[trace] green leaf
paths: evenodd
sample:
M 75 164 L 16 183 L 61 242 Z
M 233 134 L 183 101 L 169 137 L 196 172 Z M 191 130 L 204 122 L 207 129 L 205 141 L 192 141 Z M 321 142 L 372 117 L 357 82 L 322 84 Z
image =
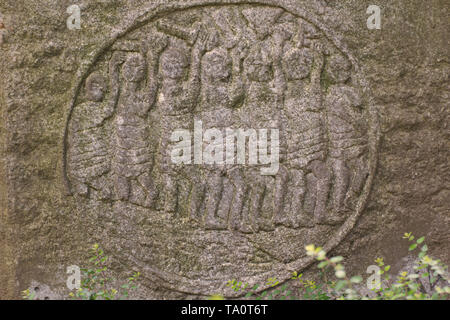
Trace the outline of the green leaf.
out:
M 414 250 L 417 246 L 417 244 L 415 243 L 411 245 L 410 244 L 409 251 L 410 251 Z
M 386 272 L 390 270 L 391 266 L 389 265 L 384 268 L 384 269 Z
M 415 292 L 415 290 L 416 292 L 419 286 L 417 283 L 411 283 L 407 285 L 409 286 L 408 287 Z
M 421 244 L 425 239 L 425 237 L 420 237 L 422 238 L 417 239 L 416 243 L 417 241 L 417 244 Z
M 342 280 L 338 281 L 335 287 L 335 290 L 338 291 L 345 287 L 347 283 L 345 280 Z
M 323 268 L 327 266 L 328 265 L 328 261 L 323 261 L 318 264 L 318 268 Z
M 342 261 L 343 259 L 343 257 L 341 256 L 335 256 L 337 257 L 333 257 L 329 260 L 333 263 L 337 263 Z
M 233 285 L 236 281 L 235 279 L 231 280 L 228 281 L 226 286 L 229 287 Z
M 422 252 L 426 252 L 428 249 L 427 245 L 425 244 L 426 245 L 422 246 L 421 250 Z
M 362 277 L 360 276 L 355 276 L 353 277 L 349 280 L 353 283 L 358 283 L 362 282 Z

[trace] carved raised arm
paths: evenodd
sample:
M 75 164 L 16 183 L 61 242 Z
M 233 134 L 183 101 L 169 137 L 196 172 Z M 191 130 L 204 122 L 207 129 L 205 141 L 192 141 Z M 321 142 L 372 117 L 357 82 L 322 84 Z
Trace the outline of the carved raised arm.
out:
M 116 51 L 112 56 L 109 65 L 109 77 L 110 95 L 107 102 L 105 112 L 105 118 L 109 118 L 113 114 L 118 101 L 120 88 L 120 69 L 121 65 L 125 60 L 125 53 L 120 51 Z
M 244 99 L 246 90 L 241 70 L 241 62 L 243 58 L 242 51 L 237 52 L 234 49 L 231 54 L 232 58 L 232 76 L 231 83 L 228 90 L 230 99 L 228 108 L 233 108 L 237 106 Z
M 190 44 L 192 45 L 194 42 L 197 36 L 198 29 L 197 28 L 191 29 L 187 29 L 180 26 L 175 25 L 172 21 L 165 19 L 161 19 L 156 23 L 157 27 L 161 32 L 166 33 L 175 37 L 177 37 L 186 41 Z
M 191 58 L 191 63 L 189 73 L 189 79 L 185 88 L 186 95 L 183 104 L 186 108 L 192 109 L 194 107 L 200 93 L 200 74 L 201 60 L 202 56 L 206 51 L 206 47 L 208 39 L 207 33 L 201 30 L 198 35 L 196 43 L 192 49 Z
M 286 79 L 282 67 L 282 60 L 283 46 L 286 39 L 286 34 L 281 31 L 277 31 L 274 35 L 273 52 L 272 56 L 273 56 L 274 83 L 275 90 L 280 100 L 279 102 L 281 107 L 282 100 L 284 96 L 284 92 L 286 91 L 287 87 Z
M 143 110 L 144 115 L 154 106 L 158 92 L 160 82 L 160 75 L 158 74 L 159 58 L 162 51 L 167 47 L 168 43 L 168 38 L 164 36 L 156 40 L 156 41 L 153 45 L 152 49 L 148 50 L 147 55 L 147 63 L 148 67 L 147 82 L 146 90 L 143 98 L 143 102 L 145 106 L 145 110 Z
M 313 51 L 314 61 L 313 67 L 311 73 L 311 85 L 314 91 L 315 90 L 321 90 L 321 75 L 324 67 L 325 59 L 323 54 L 323 50 L 322 46 L 320 42 L 313 42 L 311 48 L 312 46 Z

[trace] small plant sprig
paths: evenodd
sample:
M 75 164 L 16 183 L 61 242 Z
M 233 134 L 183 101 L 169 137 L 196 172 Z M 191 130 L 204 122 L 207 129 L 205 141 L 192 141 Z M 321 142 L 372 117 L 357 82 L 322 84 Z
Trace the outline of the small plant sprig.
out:
M 420 251 L 418 254 L 413 267 L 414 272 L 401 271 L 391 285 L 386 285 L 375 291 L 378 296 L 374 299 L 385 300 L 396 300 L 400 299 L 415 300 L 432 300 L 449 298 L 450 289 L 447 285 L 441 288 L 436 284 L 441 280 L 445 283 L 450 284 L 449 280 L 446 274 L 447 267 L 442 264 L 440 260 L 435 260 L 427 255 L 428 247 L 424 242 L 426 237 L 421 237 L 416 240 L 412 232 L 404 234 L 403 239 L 407 239 L 411 243 L 408 250 L 413 251 L 420 246 Z M 390 266 L 385 266 L 382 258 L 376 260 L 379 267 L 385 267 L 380 272 L 381 274 L 389 270 Z M 384 282 L 388 283 L 390 279 L 387 275 Z M 423 282 L 428 283 L 429 288 L 427 289 Z
M 248 287 L 248 283 L 243 283 L 240 281 L 238 281 L 234 279 L 233 280 L 229 280 L 227 283 L 227 287 L 231 287 L 234 291 L 238 292 L 239 291 L 247 288 Z
M 256 291 L 259 287 L 258 283 L 257 285 L 248 290 L 244 297 L 247 298 L 252 298 L 256 300 L 263 300 L 267 299 L 269 300 L 277 297 L 281 300 L 285 300 L 290 296 L 291 292 L 286 290 L 288 286 L 286 284 L 282 285 L 279 289 L 275 289 L 271 291 L 267 289 L 260 294 L 256 293 Z M 227 282 L 227 287 L 231 287 L 234 291 L 238 292 L 238 291 L 247 289 L 250 285 L 234 279 Z M 275 278 L 268 278 L 265 284 L 271 288 L 273 288 L 279 285 L 279 281 Z M 209 298 L 213 300 L 213 297 L 224 297 L 219 295 L 214 295 Z
M 135 272 L 128 278 L 126 283 L 117 291 L 110 283 L 115 280 L 108 276 L 108 269 L 107 265 L 109 257 L 105 255 L 103 251 L 98 244 L 94 244 L 90 250 L 91 256 L 89 260 L 90 266 L 87 268 L 82 268 L 82 279 L 80 288 L 74 292 L 70 292 L 68 296 L 72 299 L 93 300 L 103 299 L 104 300 L 125 299 L 129 296 L 129 291 L 137 288 L 137 284 L 140 274 L 139 272 Z
M 299 290 L 302 297 L 307 300 L 330 300 L 330 296 L 322 289 L 325 287 L 325 284 L 318 284 L 312 280 L 303 280 L 303 274 L 298 274 L 297 272 L 293 272 L 291 279 L 298 280 L 300 286 Z M 326 284 L 333 284 L 330 282 L 326 282 Z
M 379 280 L 373 280 L 371 284 L 373 295 L 369 295 L 361 289 L 360 284 L 363 280 L 361 276 L 348 277 L 342 262 L 344 260 L 342 256 L 328 257 L 326 252 L 321 248 L 311 244 L 305 247 L 306 253 L 319 261 L 318 267 L 321 271 L 324 283 L 317 284 L 315 281 L 303 279 L 303 274 L 293 273 L 291 279 L 297 280 L 300 285 L 300 295 L 303 299 L 318 300 L 336 299 L 341 300 L 366 300 L 370 299 L 377 300 L 423 300 L 450 299 L 450 281 L 446 266 L 439 260 L 431 258 L 428 253 L 428 247 L 425 243 L 425 237 L 416 238 L 412 233 L 405 233 L 402 237 L 410 242 L 409 248 L 411 252 L 420 248 L 413 266 L 413 272 L 402 271 L 393 279 L 388 273 L 391 269 L 391 265 L 386 265 L 383 258 L 380 257 L 374 260 L 378 269 Z M 280 289 L 263 291 L 260 295 L 255 293 L 259 286 L 255 285 L 244 297 L 255 297 L 259 300 L 277 298 L 284 299 L 288 298 L 296 299 L 285 283 Z M 236 291 L 248 289 L 249 285 L 232 279 L 227 285 Z M 332 269 L 338 281 L 327 281 L 326 276 L 327 267 Z M 274 278 L 269 278 L 265 285 L 276 287 L 280 282 Z
M 407 299 L 417 300 L 418 299 L 440 299 L 450 295 L 450 279 L 447 272 L 448 267 L 443 264 L 440 259 L 434 259 L 428 255 L 428 246 L 424 243 L 425 237 L 422 237 L 414 241 L 414 237 L 411 232 L 404 234 L 403 238 L 408 240 L 411 243 L 408 250 L 413 251 L 417 249 L 420 245 L 420 250 L 414 268 L 415 272 L 410 274 L 402 274 L 405 279 L 401 279 L 408 285 L 409 289 Z M 428 290 L 423 285 L 421 281 L 417 281 L 419 278 L 424 279 L 428 282 L 429 287 Z M 440 282 L 446 285 L 442 288 L 438 286 Z
M 316 247 L 312 244 L 306 246 L 305 249 L 308 256 L 314 256 L 318 261 L 322 261 L 318 264 L 318 268 L 323 269 L 332 266 L 335 272 L 335 276 L 339 279 L 336 283 L 333 288 L 335 293 L 340 293 L 343 289 L 344 295 L 340 295 L 339 299 L 352 300 L 358 298 L 358 292 L 353 288 L 353 284 L 356 284 L 362 282 L 362 276 L 354 276 L 350 278 L 348 277 L 344 267 L 340 262 L 344 261 L 342 256 L 337 256 L 328 258 L 325 251 L 320 247 Z
M 403 237 L 410 242 L 409 251 L 413 251 L 421 245 L 420 251 L 413 267 L 415 271 L 411 273 L 404 271 L 399 274 L 393 284 L 389 285 L 391 279 L 387 273 L 390 269 L 390 265 L 385 265 L 382 258 L 377 258 L 375 261 L 380 269 L 380 275 L 385 274 L 384 281 L 387 285 L 383 287 L 380 282 L 380 289 L 372 289 L 377 295 L 372 299 L 383 300 L 395 300 L 399 299 L 416 300 L 423 300 L 448 299 L 450 292 L 450 282 L 447 272 L 447 267 L 439 260 L 435 260 L 427 254 L 428 248 L 424 241 L 426 237 L 422 237 L 414 241 L 415 237 L 410 233 L 405 233 Z M 307 255 L 315 257 L 320 262 L 318 267 L 322 269 L 331 266 L 335 272 L 335 276 L 339 279 L 334 287 L 335 293 L 339 294 L 343 289 L 345 294 L 340 294 L 337 299 L 343 300 L 354 299 L 369 299 L 367 295 L 360 294 L 354 289 L 353 285 L 362 282 L 362 276 L 347 277 L 344 267 L 340 262 L 344 259 L 340 256 L 328 258 L 325 251 L 320 247 L 316 247 L 312 244 L 305 247 Z M 429 289 L 427 289 L 418 278 L 427 279 L 429 284 Z M 436 285 L 440 281 L 447 284 L 442 288 Z
M 25 300 L 34 300 L 36 294 L 34 293 L 36 292 L 31 292 L 30 289 L 26 289 L 21 292 L 22 294 L 22 298 Z
M 129 290 L 132 290 L 137 288 L 137 283 L 140 276 L 140 272 L 135 272 L 127 279 L 127 283 L 121 286 L 122 290 L 122 297 L 128 297 L 129 293 Z
M 138 281 L 140 276 L 140 272 L 133 272 L 127 279 L 126 283 L 121 286 L 119 290 L 115 289 L 111 283 L 115 280 L 108 276 L 108 258 L 98 244 L 94 244 L 89 250 L 91 256 L 88 261 L 89 263 L 89 267 L 79 269 L 82 273 L 80 288 L 76 289 L 68 294 L 69 299 L 78 300 L 96 300 L 100 299 L 105 300 L 124 299 L 128 298 L 130 290 L 135 290 L 138 286 Z M 22 298 L 28 300 L 36 300 L 36 294 L 33 290 L 27 289 L 22 292 Z

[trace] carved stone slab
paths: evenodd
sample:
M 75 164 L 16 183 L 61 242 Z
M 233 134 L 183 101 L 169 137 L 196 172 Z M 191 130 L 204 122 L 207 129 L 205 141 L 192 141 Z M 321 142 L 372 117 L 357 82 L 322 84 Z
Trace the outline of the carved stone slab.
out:
M 127 227 L 111 224 L 107 232 L 118 234 L 118 244 L 112 238 L 109 246 L 124 249 L 124 238 L 134 254 L 123 256 L 144 272 L 163 278 L 171 289 L 189 293 L 214 293 L 236 274 L 249 283 L 260 283 L 276 272 L 282 280 L 289 278 L 290 271 L 302 269 L 312 261 L 304 255 L 304 245 L 311 243 L 323 244 L 328 250 L 338 244 L 353 227 L 364 206 L 374 173 L 377 142 L 376 116 L 358 63 L 337 36 L 316 17 L 285 1 L 276 6 L 276 1 L 237 1 L 224 5 L 217 1 L 194 2 L 187 4 L 160 6 L 136 19 L 130 26 L 100 46 L 91 59 L 80 71 L 65 129 L 63 157 L 65 182 L 68 192 L 85 212 L 109 211 L 112 221 L 126 221 Z M 280 165 L 275 175 L 261 175 L 259 166 L 246 165 L 173 164 L 170 157 L 174 144 L 169 137 L 176 130 L 183 129 L 193 131 L 200 120 L 204 130 L 214 128 L 224 133 L 229 128 L 279 129 L 280 138 Z

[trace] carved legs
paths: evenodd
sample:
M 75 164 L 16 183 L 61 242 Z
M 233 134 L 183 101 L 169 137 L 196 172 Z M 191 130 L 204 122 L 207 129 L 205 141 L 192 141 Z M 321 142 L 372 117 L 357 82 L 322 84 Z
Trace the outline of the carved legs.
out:
M 333 207 L 334 211 L 339 212 L 341 211 L 344 204 L 344 200 L 348 189 L 349 181 L 349 170 L 346 165 L 344 160 L 338 159 L 333 159 L 332 162 L 333 171 L 334 179 L 334 189 L 332 195 Z
M 137 180 L 142 187 L 144 188 L 146 195 L 145 201 L 144 202 L 144 206 L 147 207 L 153 208 L 156 206 L 156 202 L 158 198 L 159 193 L 152 176 L 148 173 L 143 173 L 145 174 L 140 175 Z
M 328 198 L 330 190 L 331 176 L 327 164 L 323 161 L 315 160 L 310 163 L 311 172 L 314 176 L 314 178 L 310 177 L 310 184 L 307 189 L 307 192 L 315 192 L 314 201 L 314 208 L 313 210 L 314 214 L 314 218 L 317 223 L 321 223 L 325 222 L 328 216 L 327 208 Z
M 124 201 L 129 199 L 130 193 L 130 181 L 125 177 L 121 175 L 117 174 L 116 173 L 115 182 L 115 193 L 119 200 L 123 200 Z

